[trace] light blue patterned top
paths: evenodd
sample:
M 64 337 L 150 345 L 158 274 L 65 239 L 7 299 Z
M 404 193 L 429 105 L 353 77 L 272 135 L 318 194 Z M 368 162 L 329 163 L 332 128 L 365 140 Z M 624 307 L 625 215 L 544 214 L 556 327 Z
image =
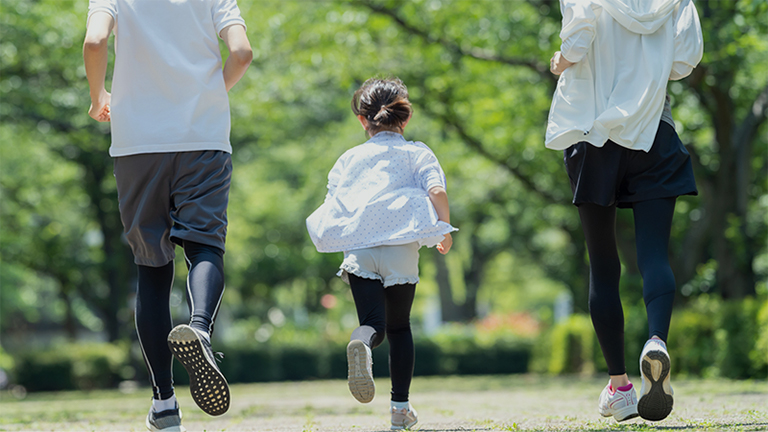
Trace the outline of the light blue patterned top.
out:
M 439 220 L 436 211 L 429 198 L 428 191 L 433 187 L 446 185 L 444 173 L 435 155 L 424 143 L 407 141 L 398 133 L 385 131 L 378 133 L 368 141 L 345 152 L 337 161 L 328 176 L 328 192 L 322 205 L 306 219 L 307 227 L 311 238 L 319 252 L 333 252 L 346 251 L 382 245 L 392 245 L 418 242 L 420 246 L 434 246 L 444 239 L 444 234 L 457 230 L 449 224 Z

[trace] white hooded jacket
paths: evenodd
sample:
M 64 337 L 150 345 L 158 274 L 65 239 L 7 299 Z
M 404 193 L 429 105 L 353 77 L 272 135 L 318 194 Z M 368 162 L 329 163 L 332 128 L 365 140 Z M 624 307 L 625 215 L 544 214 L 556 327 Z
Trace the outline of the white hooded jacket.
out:
M 582 140 L 601 148 L 608 139 L 628 149 L 649 151 L 657 131 L 664 103 L 668 80 L 678 80 L 688 76 L 701 59 L 703 52 L 703 38 L 697 12 L 692 0 L 561 0 L 562 23 L 561 38 L 561 55 L 575 64 L 564 71 L 560 77 L 552 100 L 546 133 L 546 147 L 560 151 Z

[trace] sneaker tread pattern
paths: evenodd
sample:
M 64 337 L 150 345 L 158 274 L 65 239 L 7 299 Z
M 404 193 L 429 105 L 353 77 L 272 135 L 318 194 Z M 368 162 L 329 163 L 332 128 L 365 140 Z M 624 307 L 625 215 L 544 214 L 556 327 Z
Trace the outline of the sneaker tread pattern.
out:
M 375 393 L 375 385 L 372 377 L 368 372 L 366 365 L 366 357 L 367 355 L 363 341 L 351 341 L 347 348 L 348 374 L 348 385 L 351 393 L 360 403 L 368 403 L 373 400 Z
M 670 358 L 661 351 L 649 351 L 643 358 L 641 364 L 643 379 L 647 381 L 650 385 L 650 389 L 644 394 L 640 398 L 638 402 L 638 413 L 644 419 L 652 421 L 657 421 L 662 420 L 668 416 L 672 410 L 673 404 L 673 396 L 665 392 L 663 384 L 669 375 L 670 371 Z M 660 363 L 661 369 L 657 379 L 654 378 L 652 361 L 656 361 Z
M 211 362 L 215 359 L 207 359 L 202 342 L 191 328 L 179 326 L 170 333 L 168 339 L 168 344 L 171 351 L 188 373 L 190 381 L 190 391 L 193 399 L 200 409 L 212 416 L 220 416 L 228 411 L 230 403 L 230 394 L 228 384 L 222 373 Z

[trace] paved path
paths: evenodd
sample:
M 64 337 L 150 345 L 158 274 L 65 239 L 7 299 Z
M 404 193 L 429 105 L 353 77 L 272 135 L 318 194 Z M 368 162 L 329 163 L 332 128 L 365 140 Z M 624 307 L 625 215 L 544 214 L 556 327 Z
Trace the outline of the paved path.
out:
M 619 424 L 599 416 L 596 409 L 597 397 L 606 380 L 594 378 L 557 378 L 528 375 L 512 376 L 454 377 L 415 378 L 410 399 L 420 414 L 419 431 L 532 431 L 665 430 L 684 431 L 705 430 L 768 431 L 768 383 L 752 381 L 681 380 L 673 381 L 676 394 L 675 410 L 665 421 L 653 423 L 637 419 Z M 377 380 L 377 397 L 369 404 L 359 404 L 348 392 L 345 381 L 329 381 L 232 385 L 233 403 L 228 413 L 218 418 L 208 417 L 194 406 L 186 388 L 178 388 L 186 428 L 191 431 L 287 431 L 308 432 L 357 431 L 364 432 L 389 430 L 388 379 Z M 0 406 L 0 430 L 121 430 L 144 431 L 143 420 L 150 401 L 145 388 L 134 393 L 122 394 L 116 391 L 92 393 L 59 393 L 39 396 L 33 395 L 23 402 L 10 401 L 5 396 Z

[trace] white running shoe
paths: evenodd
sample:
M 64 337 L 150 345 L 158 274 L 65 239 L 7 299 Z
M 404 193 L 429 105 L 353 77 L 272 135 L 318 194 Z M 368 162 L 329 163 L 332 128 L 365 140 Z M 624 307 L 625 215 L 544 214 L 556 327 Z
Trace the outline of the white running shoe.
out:
M 673 392 L 670 382 L 670 376 L 671 362 L 664 342 L 659 339 L 649 339 L 646 343 L 640 356 L 640 369 L 642 380 L 638 410 L 639 415 L 644 419 L 654 421 L 662 420 L 669 415 L 673 407 Z
M 391 430 L 408 430 L 418 422 L 418 414 L 409 402 L 407 408 L 403 408 L 399 409 L 393 406 L 390 408 L 391 416 Z
M 373 400 L 375 393 L 375 386 L 372 371 L 372 353 L 370 348 L 363 342 L 359 340 L 352 340 L 347 347 L 348 373 L 348 383 L 349 389 L 353 396 L 361 403 L 368 403 Z
M 637 406 L 638 402 L 635 390 L 633 387 L 623 391 L 618 389 L 612 392 L 610 380 L 608 384 L 602 391 L 599 398 L 598 408 L 600 413 L 603 417 L 608 417 L 613 416 L 618 423 L 638 416 Z

